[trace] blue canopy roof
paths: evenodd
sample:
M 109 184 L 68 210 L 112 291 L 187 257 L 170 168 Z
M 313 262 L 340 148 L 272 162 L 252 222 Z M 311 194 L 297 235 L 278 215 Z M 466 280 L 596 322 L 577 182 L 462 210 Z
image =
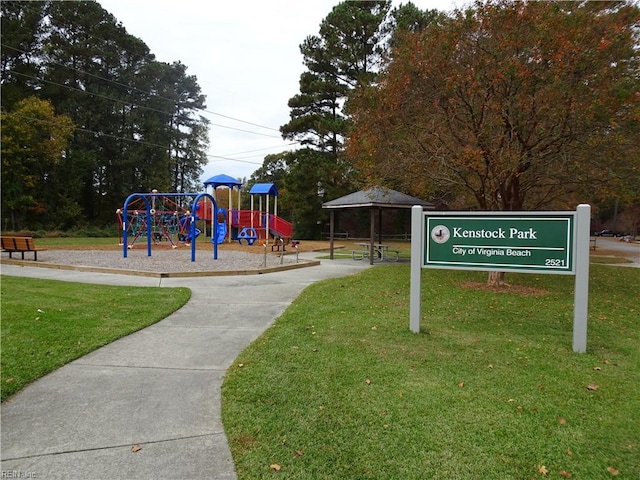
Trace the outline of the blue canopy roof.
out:
M 278 190 L 274 183 L 257 183 L 252 186 L 249 193 L 251 194 L 255 194 L 268 195 L 276 197 L 278 196 Z
M 226 186 L 232 188 L 235 186 L 241 187 L 242 183 L 238 180 L 230 176 L 224 174 L 220 174 L 210 178 L 204 182 L 205 187 L 210 185 L 216 188 L 219 186 Z

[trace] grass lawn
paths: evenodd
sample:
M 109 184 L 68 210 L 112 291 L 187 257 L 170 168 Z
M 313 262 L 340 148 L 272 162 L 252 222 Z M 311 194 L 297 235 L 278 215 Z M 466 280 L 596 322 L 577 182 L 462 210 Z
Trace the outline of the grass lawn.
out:
M 118 246 L 119 237 L 47 237 L 43 238 L 38 238 L 34 240 L 37 247 L 49 248 L 82 247 L 89 248 L 92 246 Z
M 118 287 L 16 277 L 2 275 L 0 279 L 1 307 L 1 399 L 5 400 L 28 384 L 61 366 L 119 338 L 159 321 L 185 304 L 192 293 L 186 288 Z
M 417 335 L 409 331 L 409 265 L 398 264 L 375 267 L 354 276 L 320 282 L 309 287 L 264 334 L 240 355 L 228 372 L 223 387 L 223 420 L 240 479 L 284 478 L 297 479 L 501 479 L 567 478 L 584 479 L 640 479 L 640 269 L 591 265 L 588 354 L 572 353 L 573 283 L 572 276 L 506 274 L 514 288 L 509 293 L 483 289 L 486 273 L 423 269 L 422 332 Z

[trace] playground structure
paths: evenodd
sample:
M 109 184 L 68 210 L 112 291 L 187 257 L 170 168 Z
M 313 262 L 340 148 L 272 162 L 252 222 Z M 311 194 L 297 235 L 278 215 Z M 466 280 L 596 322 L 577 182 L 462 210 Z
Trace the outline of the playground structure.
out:
M 145 200 L 146 194 L 136 194 L 128 204 L 126 209 L 116 209 L 119 225 L 119 235 L 120 245 L 124 245 L 123 235 L 125 231 L 123 227 L 126 223 L 126 231 L 128 235 L 128 248 L 132 248 L 139 239 L 147 237 L 149 226 L 151 230 L 151 240 L 157 245 L 165 241 L 173 248 L 177 248 L 179 241 L 188 246 L 191 242 L 191 234 L 190 229 L 192 218 L 188 203 L 188 199 L 184 197 L 176 197 L 177 194 L 160 194 L 155 190 L 149 195 L 150 207 L 148 213 Z M 201 234 L 200 230 L 196 228 L 195 236 Z M 199 205 L 195 208 L 200 209 Z
M 199 219 L 196 214 L 205 204 L 216 218 L 219 212 L 214 198 L 206 193 L 159 193 L 155 189 L 150 193 L 136 193 L 129 195 L 125 201 L 122 209 L 116 209 L 119 225 L 120 243 L 123 247 L 123 256 L 127 258 L 127 251 L 132 248 L 138 239 L 144 236 L 147 240 L 147 246 L 148 256 L 151 256 L 151 243 L 158 245 L 165 239 L 175 250 L 180 242 L 192 247 L 192 261 L 195 261 L 196 245 L 195 239 L 200 235 L 201 231 L 196 227 L 196 223 Z M 218 223 L 213 226 L 211 233 L 212 242 L 214 247 L 214 259 L 217 259 L 217 253 Z
M 231 177 L 224 175 L 218 175 L 207 180 L 204 184 L 213 188 L 212 194 L 217 201 L 216 190 L 220 187 L 225 187 L 229 189 L 229 207 L 225 218 L 228 242 L 236 241 L 240 243 L 244 242 L 248 245 L 253 245 L 257 240 L 268 244 L 271 238 L 275 242 L 284 245 L 288 244 L 292 238 L 293 232 L 293 227 L 291 223 L 277 216 L 277 204 L 278 190 L 274 183 L 261 183 L 253 185 L 249 192 L 251 196 L 251 210 L 233 209 L 233 191 L 237 190 L 237 200 L 236 205 L 241 206 L 241 183 Z M 211 222 L 213 218 L 206 204 L 198 211 L 199 217 Z M 256 197 L 258 201 L 258 210 L 254 209 Z M 220 225 L 220 217 L 216 220 Z
M 162 245 L 164 241 L 174 249 L 182 244 L 192 247 L 192 261 L 195 260 L 195 239 L 203 232 L 195 225 L 200 221 L 206 234 L 207 227 L 210 222 L 211 241 L 214 247 L 214 258 L 217 258 L 217 246 L 227 240 L 252 245 L 257 241 L 262 241 L 267 246 L 272 238 L 275 245 L 283 248 L 292 240 L 293 224 L 277 216 L 277 187 L 271 183 L 254 184 L 250 191 L 251 201 L 251 210 L 233 209 L 233 190 L 237 188 L 237 205 L 240 206 L 241 183 L 229 176 L 220 175 L 205 181 L 205 187 L 213 186 L 213 193 L 158 193 L 157 189 L 149 193 L 133 193 L 125 201 L 123 207 L 116 210 L 119 224 L 119 235 L 124 257 L 139 239 L 146 238 L 147 242 L 148 255 L 151 256 L 151 244 Z M 220 187 L 229 187 L 229 209 L 218 208 L 215 191 Z M 256 196 L 258 200 L 259 210 L 254 209 Z

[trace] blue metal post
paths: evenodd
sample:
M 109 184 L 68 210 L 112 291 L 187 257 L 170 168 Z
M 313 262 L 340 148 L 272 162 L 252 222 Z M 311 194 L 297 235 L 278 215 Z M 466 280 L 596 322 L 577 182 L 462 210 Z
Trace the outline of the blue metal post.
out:
M 215 225 L 213 230 L 212 235 L 214 254 L 213 258 L 217 261 L 217 244 L 215 240 L 217 231 L 217 217 L 218 209 L 217 204 L 213 196 L 207 193 L 201 193 L 196 196 L 193 202 L 192 207 L 192 221 L 191 225 L 192 239 L 192 257 L 191 261 L 195 263 L 195 221 L 196 217 L 195 213 L 197 204 L 201 198 L 209 198 L 213 205 L 212 213 Z
M 128 222 L 128 204 L 130 200 L 139 195 L 144 200 L 146 207 L 147 222 L 148 256 L 151 256 L 151 240 L 150 211 L 150 207 L 148 199 L 144 196 L 148 194 L 134 193 L 129 195 L 124 203 L 122 214 L 123 213 L 125 220 L 123 223 L 123 257 L 127 259 L 128 241 L 128 235 L 127 231 L 128 227 L 127 220 Z

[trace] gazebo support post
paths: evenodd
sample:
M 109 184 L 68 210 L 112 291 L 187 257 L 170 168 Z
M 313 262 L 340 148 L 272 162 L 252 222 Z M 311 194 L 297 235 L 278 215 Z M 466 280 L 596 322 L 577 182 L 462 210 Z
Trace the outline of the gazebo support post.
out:
M 371 208 L 370 213 L 370 232 L 369 253 L 370 265 L 374 265 L 374 256 L 373 258 L 374 253 L 375 231 L 375 221 L 376 217 L 375 212 L 375 208 Z
M 333 260 L 334 258 L 334 240 L 335 218 L 335 214 L 334 210 L 331 210 L 330 213 L 330 259 Z

